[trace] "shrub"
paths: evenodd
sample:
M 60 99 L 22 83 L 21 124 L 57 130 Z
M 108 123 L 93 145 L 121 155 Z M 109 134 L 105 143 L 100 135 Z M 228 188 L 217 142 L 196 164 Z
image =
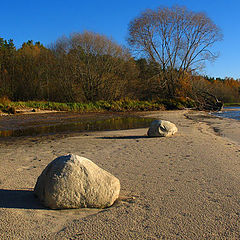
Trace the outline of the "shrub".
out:
M 10 99 L 6 96 L 2 96 L 0 99 L 0 104 L 7 105 L 9 105 L 11 103 Z

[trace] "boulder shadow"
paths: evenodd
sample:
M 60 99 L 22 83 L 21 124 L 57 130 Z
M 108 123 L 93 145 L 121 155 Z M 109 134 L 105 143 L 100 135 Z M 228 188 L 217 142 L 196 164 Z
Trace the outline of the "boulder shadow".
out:
M 8 208 L 27 209 L 46 209 L 34 195 L 33 191 L 31 190 L 16 190 L 0 189 L 0 208 Z
M 98 139 L 142 139 L 151 138 L 148 136 L 115 136 L 111 137 L 98 137 Z

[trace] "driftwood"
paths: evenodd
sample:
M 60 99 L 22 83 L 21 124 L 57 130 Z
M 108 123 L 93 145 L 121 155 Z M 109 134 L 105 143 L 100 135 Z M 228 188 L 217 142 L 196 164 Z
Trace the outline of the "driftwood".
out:
M 198 93 L 197 100 L 195 100 L 197 103 L 197 109 L 200 110 L 217 111 L 221 111 L 223 107 L 223 102 L 218 100 L 216 96 L 208 92 L 203 91 Z

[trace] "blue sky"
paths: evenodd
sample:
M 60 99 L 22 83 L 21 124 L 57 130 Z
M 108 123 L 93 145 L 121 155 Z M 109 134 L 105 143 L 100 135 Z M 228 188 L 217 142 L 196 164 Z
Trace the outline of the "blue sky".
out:
M 0 37 L 7 39 L 12 38 L 16 46 L 20 47 L 22 43 L 28 40 L 39 41 L 47 46 L 63 35 L 68 35 L 73 32 L 81 32 L 85 30 L 92 31 L 111 37 L 118 43 L 126 45 L 127 30 L 129 22 L 147 8 L 155 8 L 159 6 L 171 6 L 176 4 L 181 6 L 185 6 L 189 9 L 197 12 L 202 11 L 206 13 L 222 30 L 224 37 L 223 41 L 215 45 L 215 51 L 219 51 L 220 57 L 213 63 L 209 63 L 203 74 L 215 77 L 229 77 L 240 78 L 240 0 L 147 0 L 122 0 L 118 1 L 110 0 L 52 0 L 30 1 L 10 0 L 12 1 L 2 1 L 0 11 L 0 20 L 1 24 L 0 31 Z

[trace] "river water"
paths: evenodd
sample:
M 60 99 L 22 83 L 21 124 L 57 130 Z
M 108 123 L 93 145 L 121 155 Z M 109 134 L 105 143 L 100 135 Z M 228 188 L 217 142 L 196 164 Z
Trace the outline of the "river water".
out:
M 92 115 L 85 117 L 81 115 L 65 113 L 59 113 L 55 114 L 36 115 L 14 116 L 0 117 L 0 138 L 7 137 L 33 136 L 44 135 L 50 135 L 60 133 L 84 132 L 95 131 L 118 130 L 132 129 L 139 128 L 146 128 L 150 126 L 151 122 L 156 119 L 148 118 L 144 118 L 139 116 L 129 115 L 121 115 L 117 114 L 109 115 L 105 114 L 92 116 Z
M 225 108 L 221 111 L 216 113 L 213 113 L 213 115 L 224 118 L 229 118 L 233 119 L 240 120 L 240 107 L 223 107 Z

